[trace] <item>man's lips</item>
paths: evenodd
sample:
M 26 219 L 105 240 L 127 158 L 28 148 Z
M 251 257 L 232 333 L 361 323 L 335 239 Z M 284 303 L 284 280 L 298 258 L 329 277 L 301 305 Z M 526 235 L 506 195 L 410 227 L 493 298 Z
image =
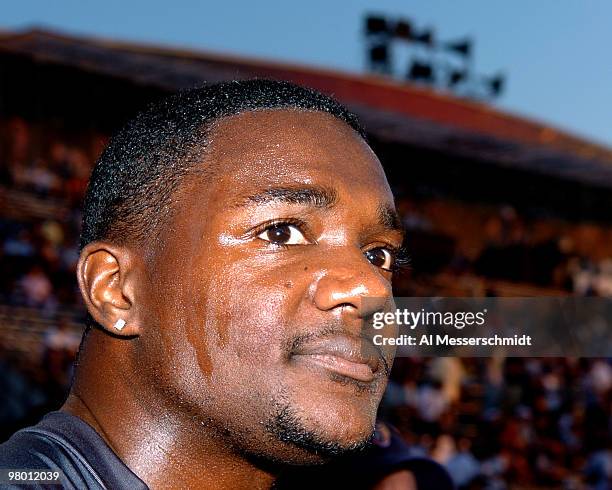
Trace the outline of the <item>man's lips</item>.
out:
M 380 354 L 372 343 L 360 338 L 340 334 L 314 339 L 296 348 L 292 353 L 292 358 L 298 362 L 302 362 L 321 367 L 334 373 L 363 382 L 371 382 L 376 378 L 380 371 L 386 371 L 385 363 Z

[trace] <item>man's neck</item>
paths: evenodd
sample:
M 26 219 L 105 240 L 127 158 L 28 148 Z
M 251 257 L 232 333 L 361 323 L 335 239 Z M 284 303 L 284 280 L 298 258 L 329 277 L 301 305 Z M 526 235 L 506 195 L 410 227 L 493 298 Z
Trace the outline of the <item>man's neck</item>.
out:
M 225 440 L 208 431 L 191 417 L 181 417 L 152 400 L 147 401 L 145 396 L 135 394 L 133 385 L 124 376 L 100 375 L 101 372 L 112 373 L 117 361 L 109 352 L 103 366 L 99 365 L 100 357 L 80 359 L 76 378 L 70 394 L 62 410 L 80 418 L 93 427 L 120 459 L 142 480 L 152 489 L 175 488 L 209 488 L 213 489 L 270 488 L 274 479 L 273 475 L 255 466 L 250 461 L 234 453 Z

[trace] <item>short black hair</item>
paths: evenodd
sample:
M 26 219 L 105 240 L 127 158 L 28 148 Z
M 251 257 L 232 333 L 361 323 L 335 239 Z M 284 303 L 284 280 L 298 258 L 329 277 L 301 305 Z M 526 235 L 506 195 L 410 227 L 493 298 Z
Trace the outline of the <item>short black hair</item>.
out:
M 121 243 L 132 241 L 140 243 L 152 236 L 170 208 L 170 200 L 182 177 L 196 169 L 209 142 L 208 137 L 213 124 L 223 118 L 250 111 L 284 109 L 325 112 L 345 122 L 365 140 L 365 134 L 356 116 L 335 100 L 316 91 L 287 82 L 261 79 L 217 83 L 179 92 L 153 104 L 140 113 L 112 138 L 94 167 L 84 200 L 82 229 L 80 241 L 80 249 L 92 241 L 105 239 Z

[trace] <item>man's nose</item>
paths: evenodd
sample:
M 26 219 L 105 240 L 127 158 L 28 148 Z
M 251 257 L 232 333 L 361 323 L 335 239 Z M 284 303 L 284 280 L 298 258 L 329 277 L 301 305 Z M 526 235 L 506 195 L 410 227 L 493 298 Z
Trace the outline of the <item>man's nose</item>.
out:
M 392 297 L 392 289 L 389 280 L 384 277 L 379 270 L 368 261 L 363 254 L 358 251 L 345 257 L 335 256 L 330 262 L 329 266 L 325 268 L 314 285 L 313 300 L 317 308 L 324 311 L 328 311 L 338 308 L 350 313 L 358 318 L 366 318 L 374 313 L 385 309 Z

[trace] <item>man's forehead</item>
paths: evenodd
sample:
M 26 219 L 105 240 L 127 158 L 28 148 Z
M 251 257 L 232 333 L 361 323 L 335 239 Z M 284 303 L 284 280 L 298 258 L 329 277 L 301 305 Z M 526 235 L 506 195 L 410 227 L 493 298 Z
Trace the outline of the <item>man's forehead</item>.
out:
M 215 123 L 210 132 L 210 142 L 209 147 L 211 158 L 231 158 L 255 155 L 259 153 L 263 156 L 297 153 L 304 158 L 311 155 L 316 156 L 333 154 L 340 150 L 371 159 L 376 160 L 376 157 L 362 138 L 347 124 L 338 118 L 322 112 L 279 109 L 275 110 L 253 111 L 225 118 Z
M 341 180 L 356 186 L 363 185 L 388 186 L 378 159 L 362 138 L 347 124 L 331 115 L 320 112 L 289 110 L 268 110 L 249 112 L 226 118 L 218 122 L 211 132 L 211 141 L 205 164 L 216 166 L 222 179 L 242 186 L 281 185 L 292 182 L 324 185 L 341 184 Z
M 253 138 L 265 133 L 267 137 L 275 135 L 278 139 L 296 132 L 315 135 L 328 130 L 345 135 L 349 134 L 362 141 L 362 138 L 345 122 L 330 114 L 320 111 L 291 108 L 278 108 L 276 109 L 261 109 L 245 112 L 221 118 L 214 123 L 211 128 L 211 133 L 222 140 L 230 140 L 235 143 Z

